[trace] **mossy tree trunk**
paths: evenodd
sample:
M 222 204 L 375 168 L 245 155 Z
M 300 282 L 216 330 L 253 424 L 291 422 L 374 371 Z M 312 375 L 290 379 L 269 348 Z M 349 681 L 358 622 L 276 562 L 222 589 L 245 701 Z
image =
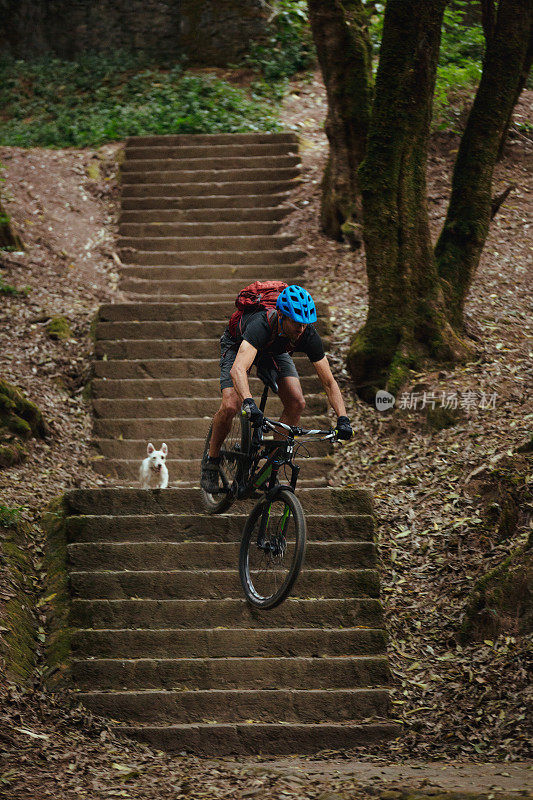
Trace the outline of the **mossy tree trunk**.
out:
M 339 241 L 346 238 L 354 248 L 361 244 L 361 199 L 358 185 L 357 170 L 364 156 L 372 101 L 371 45 L 367 22 L 367 15 L 361 0 L 308 0 L 309 16 L 318 58 L 327 91 L 328 110 L 325 128 L 329 143 L 329 155 L 322 182 L 321 227 L 325 234 Z
M 525 82 L 524 75 L 530 41 L 533 15 L 531 0 L 499 0 L 492 34 L 488 40 L 481 79 L 460 145 L 453 173 L 451 197 L 445 222 L 435 250 L 439 274 L 444 290 L 448 314 L 455 329 L 459 331 L 464 329 L 463 311 L 468 291 L 473 280 L 488 233 L 491 218 L 492 178 L 501 142 L 507 129 L 512 111 Z
M 366 321 L 351 343 L 347 363 L 361 397 L 372 402 L 377 388 L 386 388 L 394 394 L 405 380 L 408 368 L 419 368 L 428 357 L 441 361 L 453 361 L 467 357 L 470 348 L 457 335 L 447 320 L 445 303 L 431 243 L 427 205 L 426 172 L 427 152 L 442 21 L 446 0 L 389 0 L 386 7 L 379 65 L 366 156 L 359 173 L 363 205 L 364 232 L 369 290 L 369 307 Z
M 20 238 L 13 229 L 9 218 L 0 201 L 0 249 L 19 250 L 23 250 L 24 248 Z

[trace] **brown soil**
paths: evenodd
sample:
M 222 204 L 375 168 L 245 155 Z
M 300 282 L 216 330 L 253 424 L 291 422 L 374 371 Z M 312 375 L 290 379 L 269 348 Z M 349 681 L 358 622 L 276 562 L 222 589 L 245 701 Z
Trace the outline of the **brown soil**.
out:
M 484 464 L 493 464 L 528 438 L 533 412 L 527 390 L 531 383 L 531 325 L 526 303 L 531 255 L 529 224 L 531 146 L 522 138 L 511 139 L 494 183 L 495 194 L 512 181 L 516 186 L 494 221 L 468 306 L 480 353 L 467 367 L 416 374 L 408 391 L 467 391 L 496 393 L 496 409 L 467 409 L 456 425 L 438 432 L 428 427 L 425 413 L 397 409 L 384 415 L 354 398 L 341 364 L 350 339 L 366 315 L 366 280 L 363 254 L 325 239 L 317 232 L 319 184 L 327 147 L 321 127 L 326 107 L 324 89 L 318 80 L 294 83 L 283 112 L 286 123 L 302 135 L 303 182 L 293 193 L 294 212 L 285 228 L 298 233 L 307 252 L 312 292 L 329 301 L 336 339 L 334 358 L 357 435 L 352 444 L 338 450 L 334 483 L 367 485 L 375 494 L 382 559 L 382 581 L 391 639 L 390 656 L 396 683 L 393 694 L 397 717 L 407 726 L 401 739 L 372 753 L 327 753 L 312 759 L 202 761 L 188 756 L 175 758 L 115 738 L 104 723 L 75 708 L 75 700 L 6 685 L 0 715 L 0 798 L 132 797 L 138 798 L 227 797 L 312 798 L 331 800 L 379 795 L 385 787 L 425 787 L 425 793 L 468 791 L 492 797 L 528 789 L 526 757 L 527 650 L 525 640 L 505 635 L 493 642 L 459 648 L 455 637 L 471 583 L 525 538 L 527 519 L 522 518 L 513 538 L 501 543 L 479 535 L 479 505 L 463 490 L 467 477 Z M 103 482 L 91 469 L 91 414 L 82 392 L 91 367 L 90 324 L 99 305 L 117 296 L 117 266 L 113 248 L 118 144 L 95 151 L 0 149 L 6 183 L 4 202 L 28 246 L 24 255 L 1 254 L 2 279 L 17 286 L 31 286 L 29 297 L 2 297 L 0 337 L 2 376 L 24 389 L 43 411 L 52 432 L 46 442 L 32 442 L 27 462 L 0 473 L 0 504 L 27 506 L 26 516 L 34 520 L 48 500 L 71 486 L 94 486 Z M 458 136 L 443 133 L 433 137 L 430 159 L 430 210 L 436 236 L 443 217 Z M 48 339 L 45 321 L 57 314 L 68 317 L 76 338 L 63 342 Z M 529 119 L 533 92 L 526 92 L 516 112 Z

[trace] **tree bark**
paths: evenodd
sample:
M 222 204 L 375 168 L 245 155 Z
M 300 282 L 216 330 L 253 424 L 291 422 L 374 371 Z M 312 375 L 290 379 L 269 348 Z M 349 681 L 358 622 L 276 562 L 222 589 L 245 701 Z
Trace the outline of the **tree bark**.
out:
M 481 79 L 460 145 L 453 173 L 451 197 L 445 222 L 435 250 L 439 274 L 444 290 L 449 319 L 458 332 L 464 330 L 463 312 L 467 294 L 475 274 L 489 229 L 492 201 L 492 180 L 500 143 L 522 84 L 522 75 L 531 34 L 532 18 L 531 0 L 500 0 L 493 32 L 487 44 Z
M 522 68 L 519 83 L 516 91 L 514 100 L 502 133 L 498 150 L 498 160 L 501 160 L 503 157 L 505 145 L 510 127 L 512 122 L 512 117 L 514 109 L 526 84 L 533 62 L 533 25 L 531 25 L 529 41 L 528 47 Z
M 361 0 L 308 0 L 309 14 L 315 45 L 327 92 L 328 110 L 325 128 L 329 143 L 329 155 L 322 182 L 321 227 L 325 234 L 339 241 L 346 238 L 354 248 L 361 244 L 361 201 L 357 176 L 357 170 L 364 156 L 372 101 L 371 45 L 367 22 L 367 15 Z
M 12 227 L 9 218 L 0 201 L 0 249 L 19 250 L 23 250 L 24 248 L 21 240 Z
M 377 388 L 385 388 L 395 394 L 405 381 L 409 368 L 420 368 L 429 357 L 444 362 L 466 358 L 471 351 L 449 324 L 430 237 L 427 203 L 426 176 L 427 152 L 442 21 L 446 0 L 389 0 L 386 6 L 383 35 L 366 156 L 359 173 L 362 196 L 369 297 L 367 320 L 351 343 L 347 364 L 360 396 L 372 403 Z

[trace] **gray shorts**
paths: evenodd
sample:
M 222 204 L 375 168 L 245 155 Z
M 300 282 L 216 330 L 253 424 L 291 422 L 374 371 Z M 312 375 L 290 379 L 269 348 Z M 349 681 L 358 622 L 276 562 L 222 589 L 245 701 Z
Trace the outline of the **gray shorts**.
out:
M 225 331 L 220 340 L 220 384 L 221 390 L 228 388 L 233 388 L 233 382 L 230 375 L 230 372 L 236 357 L 239 345 L 236 346 L 234 341 Z M 272 356 L 276 369 L 278 379 L 288 377 L 299 377 L 294 361 L 288 353 L 284 352 Z

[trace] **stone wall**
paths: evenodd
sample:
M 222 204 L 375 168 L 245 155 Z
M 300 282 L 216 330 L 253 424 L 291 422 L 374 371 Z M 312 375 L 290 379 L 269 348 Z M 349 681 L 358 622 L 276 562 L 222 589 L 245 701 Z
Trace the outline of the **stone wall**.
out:
M 52 54 L 62 58 L 71 58 L 82 52 L 127 49 L 140 50 L 166 58 L 177 58 L 184 53 L 193 64 L 218 65 L 222 66 L 236 60 L 245 53 L 251 41 L 262 38 L 265 32 L 266 14 L 264 0 L 75 0 L 0 0 L 0 50 L 4 48 L 15 57 L 27 59 Z

